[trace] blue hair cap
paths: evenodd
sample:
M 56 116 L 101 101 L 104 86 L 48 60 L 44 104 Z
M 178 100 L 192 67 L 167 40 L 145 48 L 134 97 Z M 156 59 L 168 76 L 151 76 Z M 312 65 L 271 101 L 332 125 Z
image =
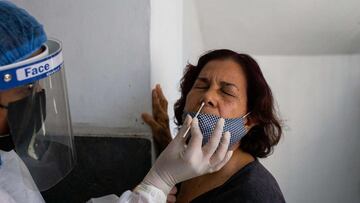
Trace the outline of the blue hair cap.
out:
M 42 25 L 33 17 L 29 13 L 23 9 L 18 7 L 12 3 L 8 1 L 0 0 L 0 66 L 2 66 L 14 63 L 20 61 L 29 57 L 36 51 L 47 41 L 47 37 Z

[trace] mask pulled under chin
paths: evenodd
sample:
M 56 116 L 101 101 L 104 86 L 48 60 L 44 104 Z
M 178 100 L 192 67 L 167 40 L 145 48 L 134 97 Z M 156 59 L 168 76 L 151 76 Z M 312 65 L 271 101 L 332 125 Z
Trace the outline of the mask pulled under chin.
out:
M 229 131 L 231 135 L 229 147 L 237 143 L 245 136 L 247 132 L 245 126 L 245 119 L 248 114 L 244 116 L 239 118 L 223 119 L 225 120 L 223 131 L 223 133 Z M 197 117 L 199 122 L 199 127 L 202 133 L 203 137 L 203 145 L 207 143 L 211 137 L 212 134 L 215 128 L 216 124 L 221 117 L 214 115 L 209 114 L 199 113 Z M 196 112 L 188 112 L 188 113 L 184 113 L 183 119 L 184 121 L 185 116 L 188 114 L 193 118 L 196 114 Z

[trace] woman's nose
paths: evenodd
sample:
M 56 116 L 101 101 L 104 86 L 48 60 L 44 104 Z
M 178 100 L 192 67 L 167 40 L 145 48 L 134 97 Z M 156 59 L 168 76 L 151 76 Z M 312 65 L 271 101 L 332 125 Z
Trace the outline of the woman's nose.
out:
M 211 107 L 216 107 L 218 102 L 216 101 L 218 100 L 217 95 L 215 90 L 209 89 L 204 93 L 202 100 L 202 102 L 205 102 L 205 105 Z

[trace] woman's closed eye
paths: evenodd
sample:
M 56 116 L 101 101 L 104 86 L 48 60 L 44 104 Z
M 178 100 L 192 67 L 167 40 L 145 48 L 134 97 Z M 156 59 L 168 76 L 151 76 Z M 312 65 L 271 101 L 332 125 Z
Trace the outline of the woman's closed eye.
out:
M 206 81 L 199 80 L 195 83 L 194 88 L 197 89 L 202 89 L 202 90 L 210 88 L 209 87 L 209 83 Z
M 229 90 L 223 89 L 220 90 L 224 93 L 224 94 L 229 96 L 236 97 L 236 94 Z
M 222 93 L 227 96 L 236 97 L 236 93 L 235 95 L 234 91 L 230 90 L 227 88 L 222 88 L 220 89 L 221 93 Z M 208 89 L 210 87 L 207 85 L 196 85 L 195 84 L 194 89 L 197 89 L 203 91 Z
M 221 91 L 225 94 L 229 96 L 236 97 L 238 96 L 238 87 L 237 89 L 236 85 L 226 82 L 221 82 Z

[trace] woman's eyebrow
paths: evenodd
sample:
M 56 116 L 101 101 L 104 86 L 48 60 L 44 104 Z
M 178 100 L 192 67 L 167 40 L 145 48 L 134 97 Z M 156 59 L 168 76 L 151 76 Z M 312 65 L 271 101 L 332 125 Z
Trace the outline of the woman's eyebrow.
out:
M 197 80 L 198 80 L 205 83 L 209 83 L 209 79 L 205 77 L 198 77 Z

